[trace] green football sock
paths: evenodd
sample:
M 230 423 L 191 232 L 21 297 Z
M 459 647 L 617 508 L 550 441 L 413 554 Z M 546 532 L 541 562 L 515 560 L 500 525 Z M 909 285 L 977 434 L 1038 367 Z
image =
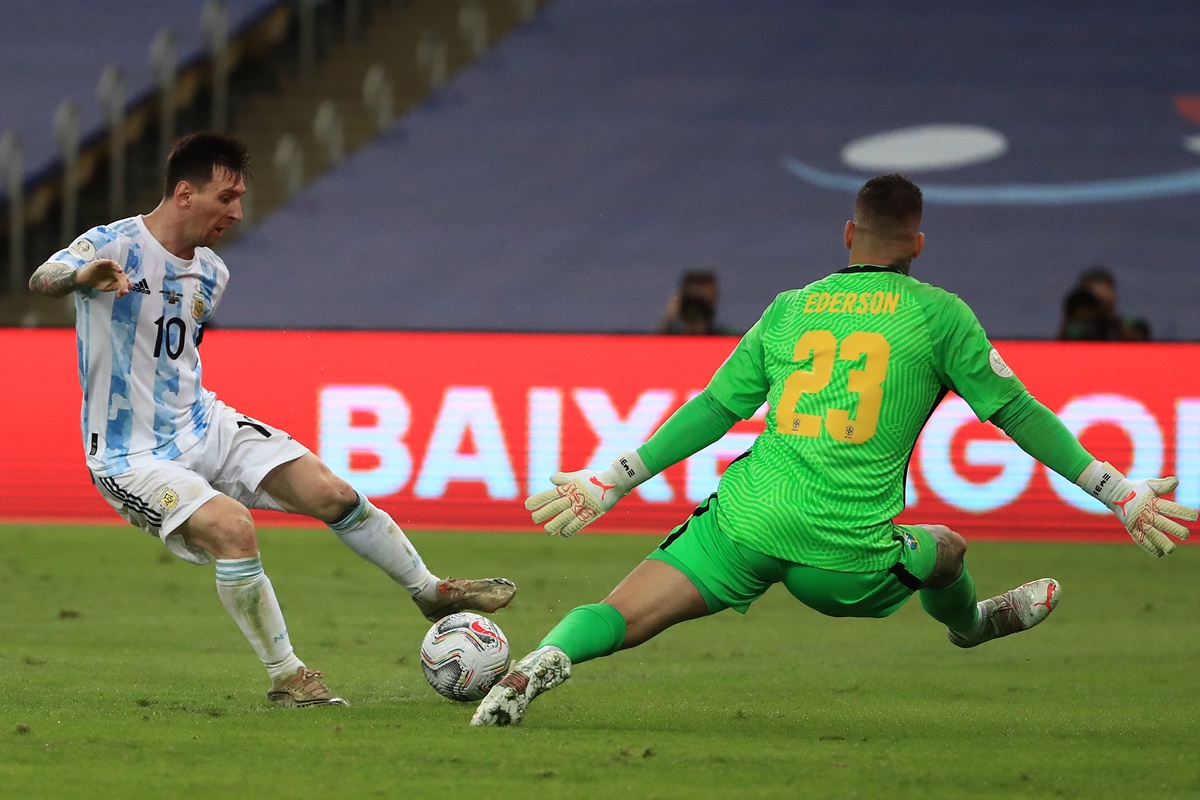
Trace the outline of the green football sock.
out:
M 977 618 L 976 593 L 975 584 L 964 563 L 960 576 L 949 586 L 942 588 L 929 588 L 920 590 L 920 598 L 922 606 L 928 614 L 954 631 L 968 631 L 975 623 Z
M 553 646 L 562 650 L 574 664 L 609 655 L 620 649 L 624 641 L 626 628 L 625 620 L 614 607 L 603 604 L 592 604 L 574 608 L 545 637 L 538 647 Z

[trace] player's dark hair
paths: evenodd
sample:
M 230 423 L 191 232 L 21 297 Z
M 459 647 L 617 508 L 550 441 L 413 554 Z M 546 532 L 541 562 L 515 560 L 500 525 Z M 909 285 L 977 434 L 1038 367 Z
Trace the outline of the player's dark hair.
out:
M 920 188 L 902 175 L 892 173 L 878 176 L 866 182 L 856 196 L 854 211 L 856 222 L 871 229 L 874 234 L 887 237 L 919 223 L 923 209 L 923 197 Z
M 170 196 L 180 181 L 186 181 L 198 187 L 203 187 L 212 179 L 216 170 L 226 170 L 246 181 L 250 176 L 248 151 L 243 143 L 233 137 L 220 133 L 203 131 L 186 135 L 175 142 L 167 160 L 164 196 Z

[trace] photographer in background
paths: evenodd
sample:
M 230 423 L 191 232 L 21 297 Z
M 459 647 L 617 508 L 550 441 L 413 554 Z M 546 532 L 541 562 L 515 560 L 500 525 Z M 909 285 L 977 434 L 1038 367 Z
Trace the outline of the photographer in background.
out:
M 1075 288 L 1068 294 L 1063 303 L 1062 319 L 1057 338 L 1066 341 L 1103 341 L 1113 339 L 1114 335 L 1100 299 L 1088 289 L 1080 286 Z
M 718 291 L 716 274 L 709 270 L 690 270 L 683 273 L 678 290 L 672 294 L 656 332 L 662 334 L 703 335 L 715 335 L 727 332 L 717 327 L 715 322 Z
M 1151 335 L 1149 325 L 1145 320 L 1126 317 L 1117 311 L 1116 279 L 1110 270 L 1100 265 L 1093 265 L 1082 272 L 1076 284 L 1064 300 L 1061 319 L 1057 339 L 1062 340 L 1091 341 L 1150 341 Z

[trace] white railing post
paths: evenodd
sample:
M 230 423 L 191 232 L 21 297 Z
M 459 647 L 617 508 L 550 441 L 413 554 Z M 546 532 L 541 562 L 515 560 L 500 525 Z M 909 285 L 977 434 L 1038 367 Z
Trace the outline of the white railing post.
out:
M 369 68 L 363 81 L 363 101 L 375 123 L 377 133 L 382 131 L 391 125 L 394 118 L 394 93 L 392 84 L 383 65 L 376 63 Z
M 314 116 L 313 129 L 315 139 L 324 149 L 328 166 L 332 166 L 343 160 L 345 153 L 345 144 L 344 127 L 340 114 L 334 101 L 327 99 L 321 102 Z
M 416 52 L 416 62 L 430 92 L 435 92 L 441 89 L 447 81 L 447 50 L 445 42 L 441 34 L 434 30 L 427 30 L 422 35 L 419 41 Z
M 125 163 L 126 119 L 125 114 L 125 80 L 120 68 L 110 64 L 102 72 L 97 89 L 97 96 L 103 110 L 109 129 L 109 204 L 110 218 L 119 219 L 123 214 L 125 202 L 126 168 Z
M 473 59 L 477 59 L 486 51 L 488 42 L 488 27 L 487 14 L 480 0 L 465 0 L 459 12 L 458 19 L 459 30 L 467 43 L 470 52 Z
M 79 162 L 81 139 L 81 114 L 78 106 L 72 99 L 62 102 L 55 113 L 53 128 L 63 162 L 61 236 L 61 241 L 64 245 L 72 240 L 78 232 L 76 228 L 76 222 L 79 191 Z
M 273 155 L 273 164 L 277 179 L 283 188 L 285 197 L 290 199 L 302 188 L 304 170 L 302 149 L 297 138 L 294 134 L 286 134 L 280 138 Z
M 159 158 L 160 165 L 165 165 L 174 138 L 176 114 L 175 96 L 178 62 L 178 44 L 171 30 L 164 27 L 158 31 L 152 43 L 149 53 L 149 64 L 154 74 L 159 93 L 159 133 L 160 137 Z
M 215 131 L 225 131 L 228 124 L 229 64 L 229 20 L 228 13 L 224 0 L 208 0 L 202 9 L 201 22 L 211 54 L 212 61 L 211 128 Z
M 9 202 L 9 259 L 8 278 L 9 290 L 14 293 L 22 292 L 26 286 L 24 258 L 24 200 L 23 193 L 24 171 L 22 156 L 19 140 L 16 134 L 10 131 L 0 136 L 0 172 L 3 176 Z

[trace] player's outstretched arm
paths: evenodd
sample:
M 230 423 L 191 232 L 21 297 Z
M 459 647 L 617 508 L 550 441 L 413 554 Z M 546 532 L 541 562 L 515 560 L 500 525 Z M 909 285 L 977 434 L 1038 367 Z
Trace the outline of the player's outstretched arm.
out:
M 1136 543 L 1152 556 L 1161 557 L 1171 553 L 1176 546 L 1169 537 L 1186 541 L 1190 531 L 1175 519 L 1194 522 L 1199 518 L 1197 510 L 1162 497 L 1176 489 L 1179 481 L 1174 477 L 1131 480 L 1107 463 L 1095 460 L 1074 481 L 1082 489 L 1103 502 L 1120 520 Z
M 81 288 L 89 287 L 102 291 L 115 291 L 118 297 L 122 297 L 130 291 L 132 283 L 120 264 L 109 259 L 97 259 L 78 269 L 59 262 L 48 262 L 39 267 L 31 277 L 29 283 L 29 289 L 36 294 L 56 298 L 64 297 Z
M 586 470 L 566 473 L 558 472 L 551 476 L 553 488 L 531 495 L 525 504 L 536 524 L 543 524 L 547 533 L 569 538 L 607 511 L 634 488 L 663 470 L 719 440 L 739 418 L 706 389 L 679 408 L 643 445 L 620 456 L 607 469 L 597 472 Z
M 617 501 L 653 475 L 636 451 L 627 451 L 603 471 L 582 470 L 568 473 L 556 472 L 550 478 L 553 488 L 532 495 L 525 502 L 525 508 L 531 512 L 534 523 L 543 524 L 548 534 L 569 538 L 613 507 Z
M 28 286 L 33 293 L 54 298 L 65 297 L 82 286 L 78 282 L 77 270 L 66 264 L 51 262 L 47 262 L 39 267 L 30 278 Z
M 1177 481 L 1174 477 L 1131 481 L 1107 463 L 1095 459 L 1052 412 L 1025 391 L 994 413 L 990 420 L 1007 433 L 1025 452 L 1102 501 L 1118 518 L 1138 545 L 1155 557 L 1167 555 L 1176 547 L 1167 536 L 1185 540 L 1189 534 L 1187 528 L 1170 518 L 1196 522 L 1198 511 L 1160 497 L 1176 489 Z

